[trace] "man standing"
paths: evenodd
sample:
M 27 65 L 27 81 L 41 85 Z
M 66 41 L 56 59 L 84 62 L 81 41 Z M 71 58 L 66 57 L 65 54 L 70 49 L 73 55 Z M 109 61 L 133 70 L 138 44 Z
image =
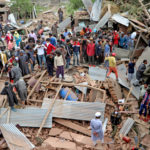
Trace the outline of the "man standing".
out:
M 57 48 L 50 43 L 50 39 L 48 37 L 46 40 L 46 44 L 45 45 L 47 49 L 46 50 L 46 54 L 48 55 L 52 53 L 54 49 L 55 50 Z
M 66 52 L 67 50 L 66 59 L 66 67 L 68 70 L 69 67 L 72 54 L 72 44 L 71 44 L 69 39 L 67 40 L 66 41 Z
M 87 52 L 89 65 L 94 65 L 94 61 L 95 49 L 95 44 L 92 38 L 91 37 L 90 42 L 87 46 Z
M 96 46 L 96 59 L 98 66 L 102 61 L 102 50 L 101 41 L 99 40 L 97 45 Z
M 51 30 L 53 35 L 56 35 L 57 38 L 57 31 L 58 25 L 56 21 L 52 26 Z
M 19 62 L 19 67 L 20 67 L 22 71 L 22 75 L 24 76 L 28 74 L 29 74 L 28 61 L 27 55 L 23 53 L 25 52 L 22 50 L 20 51 Z
M 9 106 L 10 106 L 12 111 L 16 112 L 16 109 L 14 108 L 14 104 L 18 105 L 18 101 L 16 96 L 14 92 L 13 91 L 13 87 L 10 83 L 9 85 L 9 82 L 5 82 L 5 86 L 2 91 L 1 94 L 3 95 L 7 95 L 8 99 Z
M 54 37 L 50 32 L 49 35 L 49 39 L 51 44 L 55 47 L 57 46 L 57 41 L 56 37 Z
M 80 48 L 80 44 L 78 40 L 76 39 L 74 40 L 73 49 L 73 66 L 75 66 L 75 60 L 77 57 L 77 65 L 79 65 L 79 56 Z
M 95 147 L 97 143 L 95 143 L 99 140 L 103 142 L 104 136 L 104 134 L 102 128 L 102 121 L 100 120 L 101 116 L 101 114 L 102 113 L 99 112 L 95 113 L 95 119 L 92 119 L 90 123 L 91 128 L 92 130 L 92 131 L 91 135 L 92 133 L 91 137 L 94 144 Z
M 142 102 L 140 108 L 139 112 L 139 116 L 140 118 L 143 112 L 144 109 L 144 118 L 145 120 L 147 116 L 147 112 L 150 107 L 150 87 L 148 87 L 147 91 L 146 91 Z M 150 115 L 150 112 L 149 113 Z
M 33 30 L 32 30 L 30 34 L 29 33 L 28 37 L 33 39 L 35 43 L 37 41 L 37 37 Z
M 136 77 L 137 81 L 134 83 L 133 84 L 134 86 L 138 86 L 139 85 L 139 81 L 142 79 L 143 75 L 144 72 L 146 68 L 147 60 L 143 60 L 143 61 L 138 68 L 137 72 L 136 73 Z
M 60 24 L 63 20 L 63 12 L 61 8 L 59 8 L 58 13 L 59 18 L 59 22 Z
M 38 45 L 34 48 L 37 49 L 37 52 L 39 64 L 41 69 L 42 69 L 42 63 L 44 63 L 45 70 L 46 68 L 46 64 L 45 51 L 44 49 L 46 49 L 45 45 L 41 44 L 41 43 L 38 39 L 37 44 Z
M 134 72 L 135 68 L 134 69 L 135 65 L 135 62 L 133 58 L 132 60 L 129 61 L 131 62 L 129 62 L 127 71 L 128 75 L 128 80 L 131 84 L 131 80 L 132 80 L 134 76 Z

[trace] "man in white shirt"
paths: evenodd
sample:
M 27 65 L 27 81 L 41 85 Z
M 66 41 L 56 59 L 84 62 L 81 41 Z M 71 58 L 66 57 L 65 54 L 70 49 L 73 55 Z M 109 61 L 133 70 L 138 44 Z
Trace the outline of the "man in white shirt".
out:
M 37 44 L 35 48 L 36 51 L 37 49 L 37 53 L 40 67 L 42 70 L 42 65 L 44 62 L 44 66 L 46 70 L 46 64 L 45 51 L 46 48 L 44 44 L 43 43 L 42 45 L 40 40 L 37 40 Z
M 137 32 L 133 32 L 131 35 L 131 50 L 135 49 L 134 48 L 134 42 L 137 35 Z

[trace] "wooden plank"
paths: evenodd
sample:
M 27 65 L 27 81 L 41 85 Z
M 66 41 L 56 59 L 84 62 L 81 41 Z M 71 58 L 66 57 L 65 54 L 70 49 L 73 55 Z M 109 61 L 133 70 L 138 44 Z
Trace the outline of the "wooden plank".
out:
M 9 107 L 7 118 L 7 124 L 9 124 L 10 116 L 11 108 Z
M 45 70 L 40 77 L 30 92 L 27 98 L 27 102 L 28 101 L 30 97 L 31 97 L 37 86 L 40 82 L 47 71 Z
M 141 27 L 136 25 L 131 21 L 130 20 L 130 24 L 134 27 L 144 32 L 150 32 L 146 29 L 142 28 Z
M 135 54 L 137 48 L 139 44 L 140 38 L 141 40 L 141 34 L 142 34 L 141 32 L 136 43 L 133 53 L 131 57 L 132 57 L 132 59 Z
M 54 99 L 53 99 L 52 103 L 49 107 L 47 112 L 43 120 L 39 129 L 37 133 L 37 137 L 38 137 L 47 119 L 50 113 L 51 112 L 56 100 L 59 93 L 63 85 L 61 84 L 56 94 Z
M 71 129 L 81 133 L 88 136 L 91 136 L 91 131 L 86 128 L 85 128 L 81 126 L 71 122 L 71 121 L 68 120 L 58 119 L 55 118 L 54 121 L 55 122 L 64 126 Z
M 73 83 L 69 83 L 55 82 L 51 82 L 51 84 L 55 84 L 58 85 L 63 84 L 63 86 L 72 86 L 70 87 L 74 86 L 78 86 L 85 87 L 92 89 L 97 90 L 104 93 L 105 92 L 107 92 L 105 90 L 94 87 L 87 85 L 77 84 Z
M 69 89 L 64 99 L 65 100 L 66 100 L 71 91 L 71 89 Z

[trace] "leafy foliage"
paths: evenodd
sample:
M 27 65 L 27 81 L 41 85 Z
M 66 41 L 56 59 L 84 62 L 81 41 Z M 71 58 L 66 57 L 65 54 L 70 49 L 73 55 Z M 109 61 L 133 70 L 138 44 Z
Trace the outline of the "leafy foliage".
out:
M 79 8 L 83 8 L 84 6 L 82 2 L 82 0 L 70 0 L 69 3 L 68 3 L 66 8 L 67 8 L 68 13 L 73 14 L 74 12 L 75 11 L 79 9 Z M 93 2 L 96 0 L 92 0 Z
M 11 12 L 15 13 L 16 11 L 21 18 L 28 16 L 29 14 L 30 16 L 31 10 L 32 12 L 33 5 L 31 1 L 32 0 L 11 0 Z

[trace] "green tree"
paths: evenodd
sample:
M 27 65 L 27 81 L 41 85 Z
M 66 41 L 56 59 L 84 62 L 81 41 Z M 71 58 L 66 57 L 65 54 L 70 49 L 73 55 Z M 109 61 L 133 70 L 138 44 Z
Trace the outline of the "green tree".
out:
M 75 11 L 79 9 L 79 8 L 83 8 L 84 6 L 82 2 L 82 0 L 69 0 L 69 4 L 68 2 L 66 9 L 67 8 L 68 13 L 73 14 L 74 12 Z M 93 2 L 96 0 L 92 0 Z
M 17 13 L 20 19 L 21 18 L 28 18 L 29 17 L 31 13 L 33 8 L 33 4 L 32 4 L 31 0 L 11 0 L 11 12 L 13 13 Z

